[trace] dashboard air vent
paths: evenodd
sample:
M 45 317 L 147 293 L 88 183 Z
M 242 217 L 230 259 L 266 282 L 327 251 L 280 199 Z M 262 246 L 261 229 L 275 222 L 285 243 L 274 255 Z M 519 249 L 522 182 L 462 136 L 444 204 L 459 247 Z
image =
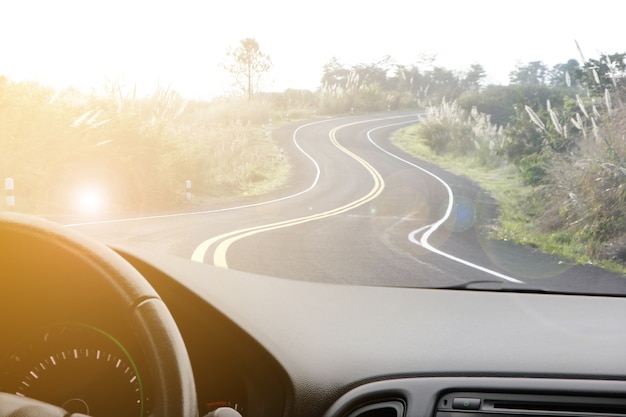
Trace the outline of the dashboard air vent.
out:
M 560 417 L 626 417 L 626 398 L 594 396 L 575 394 L 566 395 L 486 393 L 474 392 L 458 392 L 444 395 L 439 402 L 437 412 L 437 417 L 457 417 L 461 416 L 468 417 L 502 416 L 547 417 L 551 416 Z
M 348 414 L 347 417 L 403 417 L 405 408 L 403 402 L 399 400 L 391 400 L 390 401 L 371 403 L 360 407 Z

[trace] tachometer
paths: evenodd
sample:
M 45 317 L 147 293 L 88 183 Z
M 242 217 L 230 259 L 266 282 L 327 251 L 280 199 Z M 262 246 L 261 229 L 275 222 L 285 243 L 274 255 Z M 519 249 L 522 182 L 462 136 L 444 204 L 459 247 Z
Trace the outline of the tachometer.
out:
M 146 414 L 146 402 L 143 385 L 136 365 L 129 353 L 120 342 L 110 335 L 95 327 L 79 324 L 62 324 L 48 327 L 31 335 L 19 343 L 3 357 L 0 363 L 0 391 L 8 392 L 36 399 L 59 406 L 72 413 L 81 413 L 97 417 L 118 415 L 141 416 Z

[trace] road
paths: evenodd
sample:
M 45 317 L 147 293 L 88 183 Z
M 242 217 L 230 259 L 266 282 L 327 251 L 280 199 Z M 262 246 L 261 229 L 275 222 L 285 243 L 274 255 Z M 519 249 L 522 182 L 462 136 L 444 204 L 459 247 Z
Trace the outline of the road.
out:
M 449 173 L 436 166 L 412 157 L 391 144 L 388 138 L 395 130 L 418 122 L 416 113 L 386 113 L 375 115 L 326 119 L 297 123 L 276 129 L 272 134 L 293 166 L 291 178 L 287 187 L 260 198 L 244 200 L 196 212 L 74 224 L 69 226 L 108 243 L 142 247 L 228 268 L 291 279 L 371 285 L 434 287 L 450 286 L 489 287 L 510 287 L 527 290 L 541 289 L 574 292 L 626 293 L 626 282 L 623 277 L 592 266 L 576 266 L 526 247 L 489 239 L 484 232 L 494 219 L 496 203 L 472 181 Z

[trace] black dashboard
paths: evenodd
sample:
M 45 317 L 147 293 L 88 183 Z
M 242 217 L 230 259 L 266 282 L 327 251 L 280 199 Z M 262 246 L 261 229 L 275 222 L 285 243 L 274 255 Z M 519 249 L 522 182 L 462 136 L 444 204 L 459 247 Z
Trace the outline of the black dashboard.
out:
M 35 398 L 69 408 L 68 399 L 76 400 L 71 411 L 89 414 L 99 401 L 108 400 L 95 415 L 175 415 L 172 409 L 158 404 L 158 391 L 176 385 L 174 380 L 159 381 L 135 322 L 128 316 L 134 305 L 156 295 L 166 305 L 182 338 L 193 370 L 194 410 L 180 415 L 203 415 L 219 407 L 232 407 L 244 416 L 407 417 L 476 417 L 485 415 L 602 416 L 626 414 L 626 300 L 616 297 L 607 297 L 356 286 L 293 281 L 233 271 L 118 246 L 108 254 L 130 267 L 150 284 L 141 299 L 130 304 L 114 294 L 115 290 L 97 280 L 104 261 L 76 253 L 62 245 L 3 240 L 3 272 L 1 296 L 0 391 Z M 64 237 L 81 240 L 86 238 L 63 230 Z M 46 224 L 44 233 L 58 233 L 58 227 Z M 88 396 L 94 391 L 101 393 L 92 399 Z
M 394 400 L 403 404 L 401 416 L 434 416 L 440 396 L 453 391 L 518 394 L 559 394 L 574 398 L 590 396 L 600 402 L 602 398 L 626 396 L 626 329 L 621 318 L 626 317 L 626 302 L 621 298 L 353 286 L 292 281 L 225 270 L 172 258 L 154 258 L 148 254 L 120 252 L 150 280 L 180 322 L 188 324 L 182 330 L 191 352 L 202 356 L 210 340 L 192 336 L 202 326 L 213 326 L 224 338 L 220 341 L 226 354 L 215 356 L 225 360 L 230 356 L 240 367 L 242 379 L 250 378 L 246 396 L 257 394 L 255 399 L 242 400 L 249 415 L 308 415 L 343 416 L 373 404 L 383 404 L 382 411 L 367 411 L 367 416 L 394 415 Z M 220 378 L 234 378 L 229 371 L 238 367 L 226 366 Z M 204 395 L 208 398 L 215 389 L 208 384 Z M 200 311 L 205 319 L 191 324 Z M 267 369 L 256 372 L 262 361 Z M 195 299 L 196 306 L 189 305 L 190 295 Z

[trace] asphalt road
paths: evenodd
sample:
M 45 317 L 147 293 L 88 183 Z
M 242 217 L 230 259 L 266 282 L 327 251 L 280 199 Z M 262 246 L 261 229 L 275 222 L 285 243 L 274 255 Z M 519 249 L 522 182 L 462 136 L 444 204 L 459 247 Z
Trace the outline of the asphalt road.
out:
M 417 122 L 416 113 L 385 113 L 376 115 L 349 117 L 302 122 L 276 129 L 272 134 L 294 167 L 288 186 L 263 197 L 214 206 L 199 212 L 152 216 L 111 221 L 97 221 L 69 226 L 110 244 L 119 244 L 168 253 L 223 267 L 291 279 L 358 284 L 431 287 L 456 286 L 471 288 L 504 288 L 574 292 L 626 293 L 625 277 L 590 266 L 576 266 L 529 248 L 486 238 L 484 232 L 495 216 L 495 202 L 472 181 L 449 173 L 433 165 L 410 156 L 391 144 L 388 139 L 395 130 Z

